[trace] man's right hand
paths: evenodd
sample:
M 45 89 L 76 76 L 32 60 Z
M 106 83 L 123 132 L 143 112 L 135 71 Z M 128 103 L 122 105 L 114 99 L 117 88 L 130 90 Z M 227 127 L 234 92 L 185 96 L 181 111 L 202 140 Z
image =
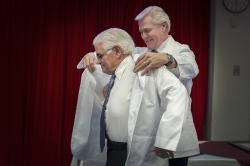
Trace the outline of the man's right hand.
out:
M 91 53 L 87 53 L 83 58 L 83 66 L 84 68 L 88 68 L 90 72 L 93 72 L 95 69 L 95 65 L 97 62 L 96 58 L 93 52 L 89 52 Z

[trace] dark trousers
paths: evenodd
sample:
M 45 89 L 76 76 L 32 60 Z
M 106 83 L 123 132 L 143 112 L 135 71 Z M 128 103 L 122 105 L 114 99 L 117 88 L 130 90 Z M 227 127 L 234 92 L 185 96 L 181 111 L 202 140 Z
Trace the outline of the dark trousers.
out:
M 117 142 L 112 141 L 108 139 L 107 143 L 108 147 L 107 152 L 107 157 L 106 166 L 124 166 L 126 162 L 127 156 L 127 143 Z M 188 162 L 188 157 L 183 157 L 185 158 L 181 158 L 169 159 L 169 166 L 187 166 Z
M 108 145 L 107 153 L 107 157 L 106 166 L 124 166 L 127 158 L 127 143 L 115 142 L 108 140 L 107 146 Z
M 185 158 L 181 158 L 169 159 L 169 166 L 187 166 L 188 162 L 188 157 L 183 157 Z
M 107 153 L 107 159 L 106 166 L 124 166 L 127 158 L 127 150 L 108 150 Z

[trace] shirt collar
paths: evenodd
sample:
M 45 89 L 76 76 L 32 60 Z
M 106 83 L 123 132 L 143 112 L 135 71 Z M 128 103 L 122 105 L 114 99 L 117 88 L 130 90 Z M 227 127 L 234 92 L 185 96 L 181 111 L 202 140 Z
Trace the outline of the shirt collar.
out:
M 124 71 L 128 65 L 129 64 L 131 64 L 131 62 L 134 63 L 133 58 L 131 56 L 127 56 L 119 65 L 116 70 L 115 73 L 117 79 L 120 80 Z
M 169 37 L 155 50 L 159 53 L 163 52 L 163 51 L 169 40 L 168 41 Z

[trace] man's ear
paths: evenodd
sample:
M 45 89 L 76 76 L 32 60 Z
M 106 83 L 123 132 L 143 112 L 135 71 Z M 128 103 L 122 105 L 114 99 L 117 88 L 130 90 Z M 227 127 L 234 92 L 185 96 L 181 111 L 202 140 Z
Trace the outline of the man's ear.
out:
M 167 27 L 167 23 L 165 21 L 162 25 L 163 31 L 166 31 Z
M 122 50 L 120 46 L 114 46 L 113 48 L 117 57 L 120 58 L 122 55 Z

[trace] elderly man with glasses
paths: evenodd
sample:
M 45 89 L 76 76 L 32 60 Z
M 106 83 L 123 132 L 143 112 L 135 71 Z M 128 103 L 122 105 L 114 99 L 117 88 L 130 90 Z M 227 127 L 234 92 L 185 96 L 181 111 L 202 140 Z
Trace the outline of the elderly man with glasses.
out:
M 108 85 L 107 94 L 101 108 L 101 98 L 100 89 L 102 89 L 100 82 L 101 78 L 100 73 L 92 73 L 87 70 L 83 71 L 89 73 L 83 77 L 92 77 L 93 82 L 87 81 L 82 81 L 81 86 L 83 95 L 88 101 L 78 98 L 78 105 L 72 139 L 72 149 L 73 155 L 77 158 L 85 160 L 96 158 L 97 161 L 106 151 L 105 147 L 107 147 L 107 157 L 105 154 L 104 159 L 107 166 L 138 165 L 167 165 L 168 159 L 184 157 L 197 154 L 199 153 L 198 141 L 190 109 L 190 98 L 183 84 L 164 66 L 148 72 L 143 76 L 139 73 L 133 72 L 138 55 L 132 55 L 134 48 L 134 42 L 126 31 L 116 28 L 112 28 L 102 32 L 96 36 L 93 42 L 97 58 L 97 62 L 101 67 L 102 72 L 112 76 Z M 97 105 L 94 109 L 92 105 Z

